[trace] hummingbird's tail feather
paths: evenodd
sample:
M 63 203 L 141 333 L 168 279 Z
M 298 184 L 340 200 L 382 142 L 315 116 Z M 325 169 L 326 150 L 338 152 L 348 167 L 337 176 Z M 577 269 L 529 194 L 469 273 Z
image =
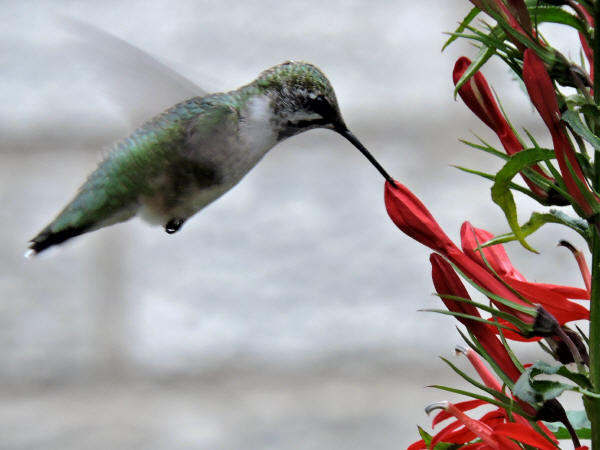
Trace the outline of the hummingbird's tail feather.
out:
M 38 254 L 43 251 L 52 246 L 60 244 L 69 239 L 84 233 L 90 231 L 90 227 L 78 227 L 74 226 L 58 231 L 52 231 L 51 227 L 48 226 L 30 241 L 29 249 Z
M 119 182 L 110 172 L 109 160 L 100 164 L 99 168 L 89 177 L 69 204 L 58 214 L 56 218 L 30 241 L 29 248 L 37 254 L 52 246 L 60 244 L 74 237 L 106 226 L 125 221 L 135 216 L 139 208 L 137 194 L 127 191 L 128 185 L 126 181 Z

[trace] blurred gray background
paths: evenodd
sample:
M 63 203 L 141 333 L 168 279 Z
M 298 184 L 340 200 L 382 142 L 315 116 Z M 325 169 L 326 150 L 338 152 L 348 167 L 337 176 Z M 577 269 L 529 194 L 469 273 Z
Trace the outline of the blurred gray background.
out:
M 237 187 L 189 221 L 180 232 L 172 236 L 136 220 L 86 235 L 31 261 L 23 258 L 27 241 L 63 207 L 112 142 L 171 104 L 190 96 L 188 89 L 149 61 L 79 28 L 65 17 L 90 23 L 139 48 L 208 91 L 230 90 L 250 81 L 262 70 L 287 59 L 309 60 L 322 68 L 334 85 L 346 122 L 385 167 L 423 200 L 453 239 L 464 219 L 498 234 L 507 230 L 501 211 L 490 202 L 488 182 L 458 172 L 450 163 L 493 171 L 500 163 L 457 142 L 476 134 L 495 140 L 452 93 L 451 70 L 459 54 L 475 55 L 475 50 L 463 42 L 440 54 L 443 42 L 470 7 L 467 1 L 296 2 L 168 1 L 41 2 L 3 0 L 0 9 L 0 177 L 2 248 L 0 263 L 0 449 L 398 449 L 417 439 L 416 424 L 430 425 L 422 407 L 435 400 L 460 398 L 424 386 L 436 383 L 463 384 L 436 356 L 451 356 L 459 339 L 453 319 L 417 310 L 441 306 L 430 283 L 428 251 L 399 232 L 385 214 L 382 178 L 350 144 L 330 131 L 315 130 L 278 145 Z M 538 257 L 510 244 L 509 251 L 517 266 L 532 280 L 581 285 L 574 263 L 565 250 L 554 247 L 560 237 L 583 243 L 558 227 L 549 226 L 530 240 L 541 253 Z M 516 126 L 530 128 L 543 143 L 548 138 L 523 95 L 504 68 L 494 63 L 485 69 Z M 523 219 L 535 206 L 520 198 Z

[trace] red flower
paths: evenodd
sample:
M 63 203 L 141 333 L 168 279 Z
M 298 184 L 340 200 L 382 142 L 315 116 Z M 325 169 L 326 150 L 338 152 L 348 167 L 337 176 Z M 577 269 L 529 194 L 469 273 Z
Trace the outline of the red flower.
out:
M 435 219 L 419 199 L 402 184 L 386 182 L 385 189 L 385 204 L 389 215 L 392 220 L 401 230 L 414 239 L 441 254 L 458 267 L 464 275 L 475 282 L 486 290 L 516 305 L 531 308 L 531 304 L 523 300 L 485 268 L 458 249 L 437 223 Z M 552 306 L 552 314 L 557 313 L 555 318 L 561 325 L 569 321 L 587 317 L 587 310 L 581 311 L 573 311 L 569 308 L 564 312 L 561 305 L 555 305 L 550 301 L 538 297 L 525 285 L 523 289 L 527 291 L 524 296 L 534 303 L 543 304 L 543 302 Z M 532 324 L 535 314 L 523 312 L 495 299 L 489 299 L 501 310 L 512 314 L 527 323 Z
M 438 442 L 446 442 L 462 444 L 476 440 L 481 440 L 463 448 L 470 448 L 502 450 L 518 449 L 522 448 L 513 441 L 529 445 L 545 450 L 555 450 L 555 446 L 540 434 L 533 432 L 530 426 L 519 423 L 509 422 L 505 411 L 500 408 L 489 412 L 477 420 L 470 417 L 464 412 L 485 404 L 479 401 L 471 401 L 454 404 L 445 401 L 430 405 L 425 409 L 428 413 L 435 409 L 443 409 L 433 420 L 434 425 L 453 416 L 456 420 L 437 433 L 433 438 L 429 446 L 433 449 Z M 408 449 L 413 450 L 427 448 L 422 440 L 412 444 Z
M 509 285 L 523 296 L 533 302 L 541 305 L 562 323 L 580 319 L 589 319 L 589 311 L 583 306 L 568 299 L 569 298 L 589 298 L 587 290 L 571 287 L 528 282 L 522 274 L 516 270 L 510 261 L 502 245 L 495 245 L 479 250 L 479 246 L 492 239 L 493 235 L 485 230 L 475 228 L 468 222 L 464 222 L 461 228 L 461 235 L 462 249 L 470 258 L 478 263 L 483 267 L 487 267 L 485 262 Z
M 519 448 L 508 437 L 522 443 L 531 445 L 541 449 L 555 448 L 544 436 L 538 433 L 525 418 L 512 412 L 510 420 L 506 411 L 502 408 L 497 408 L 487 413 L 478 420 L 472 419 L 464 413 L 487 404 L 485 401 L 476 399 L 453 404 L 446 402 L 442 402 L 428 406 L 425 411 L 429 412 L 434 409 L 442 409 L 434 418 L 432 422 L 432 428 L 444 421 L 453 417 L 456 419 L 436 434 L 431 440 L 430 448 L 434 448 L 437 443 L 442 442 L 465 444 L 474 440 L 475 442 L 460 448 L 467 449 L 479 448 L 484 449 L 490 449 Z M 462 348 L 458 349 L 465 354 L 473 365 L 487 386 L 502 392 L 502 387 L 498 381 L 475 352 L 471 349 Z M 409 445 L 408 450 L 426 449 L 425 441 L 421 440 Z M 550 431 L 542 422 L 538 420 L 537 425 L 556 443 L 558 442 Z M 516 399 L 522 406 L 531 408 L 531 406 Z
M 458 276 L 448 262 L 438 255 L 432 253 L 430 260 L 432 267 L 432 277 L 435 289 L 448 309 L 454 312 L 462 313 L 477 317 L 481 317 L 476 307 L 470 304 L 450 299 L 448 295 L 466 299 L 470 299 L 469 294 Z M 514 382 L 520 377 L 521 373 L 512 360 L 506 349 L 495 334 L 495 327 L 475 320 L 461 317 L 456 318 L 468 329 L 505 374 Z
M 548 128 L 551 134 L 558 164 L 567 190 L 587 217 L 591 216 L 594 212 L 586 197 L 592 195 L 577 159 L 573 148 L 567 136 L 564 125 L 561 120 L 561 116 L 553 84 L 544 64 L 533 50 L 529 49 L 524 51 L 523 66 L 523 80 L 531 100 Z
M 508 122 L 503 115 L 484 76 L 478 71 L 459 89 L 458 93 L 468 107 L 487 125 L 496 133 L 508 155 L 513 155 L 524 149 Z M 456 63 L 453 72 L 453 79 L 455 86 L 471 64 L 471 61 L 465 57 L 460 57 Z M 547 198 L 548 194 L 546 191 L 524 175 L 522 175 L 524 180 L 533 192 L 539 197 L 543 199 Z M 554 183 L 554 179 L 546 174 L 538 164 L 534 164 L 531 168 L 550 181 Z

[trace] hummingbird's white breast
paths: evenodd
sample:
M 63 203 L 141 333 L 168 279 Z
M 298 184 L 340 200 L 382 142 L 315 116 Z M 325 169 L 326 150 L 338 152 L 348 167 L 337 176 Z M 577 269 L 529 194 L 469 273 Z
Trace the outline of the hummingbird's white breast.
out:
M 241 144 L 247 149 L 249 159 L 257 158 L 256 163 L 271 148 L 277 143 L 277 134 L 274 128 L 271 120 L 273 116 L 270 98 L 266 95 L 259 95 L 250 99 L 246 106 L 241 112 L 239 137 Z

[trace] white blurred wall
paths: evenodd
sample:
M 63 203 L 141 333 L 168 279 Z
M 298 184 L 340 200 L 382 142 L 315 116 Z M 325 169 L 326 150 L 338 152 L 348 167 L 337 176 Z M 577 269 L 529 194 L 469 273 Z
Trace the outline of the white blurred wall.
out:
M 428 251 L 398 232 L 384 213 L 381 178 L 357 151 L 332 132 L 314 131 L 282 143 L 231 192 L 199 214 L 172 237 L 137 220 L 86 235 L 31 261 L 22 258 L 28 240 L 64 206 L 111 142 L 170 104 L 185 98 L 186 90 L 117 49 L 81 39 L 61 17 L 89 22 L 138 47 L 208 91 L 228 90 L 251 81 L 261 70 L 287 59 L 304 59 L 319 65 L 333 81 L 346 122 L 391 173 L 419 195 L 454 239 L 463 219 L 498 233 L 507 231 L 500 211 L 490 203 L 488 184 L 449 167 L 450 163 L 491 170 L 499 163 L 465 148 L 457 139 L 489 134 L 452 95 L 450 72 L 459 53 L 474 55 L 474 49 L 460 43 L 440 54 L 445 37 L 468 10 L 468 1 L 394 2 L 218 2 L 153 0 L 142 2 L 5 1 L 0 9 L 0 183 L 2 246 L 0 270 L 0 448 L 36 449 L 291 448 L 297 449 L 400 448 L 417 439 L 416 424 L 429 425 L 423 406 L 446 395 L 423 387 L 429 383 L 461 383 L 436 357 L 450 354 L 459 337 L 451 319 L 416 310 L 439 306 L 430 283 Z M 578 284 L 575 266 L 555 244 L 563 236 L 581 245 L 577 238 L 552 227 L 530 241 L 543 253 L 536 257 L 512 245 L 509 250 L 522 271 L 534 280 Z M 510 75 L 492 64 L 487 73 L 516 122 L 546 136 Z M 521 210 L 524 218 L 533 206 L 526 202 Z

